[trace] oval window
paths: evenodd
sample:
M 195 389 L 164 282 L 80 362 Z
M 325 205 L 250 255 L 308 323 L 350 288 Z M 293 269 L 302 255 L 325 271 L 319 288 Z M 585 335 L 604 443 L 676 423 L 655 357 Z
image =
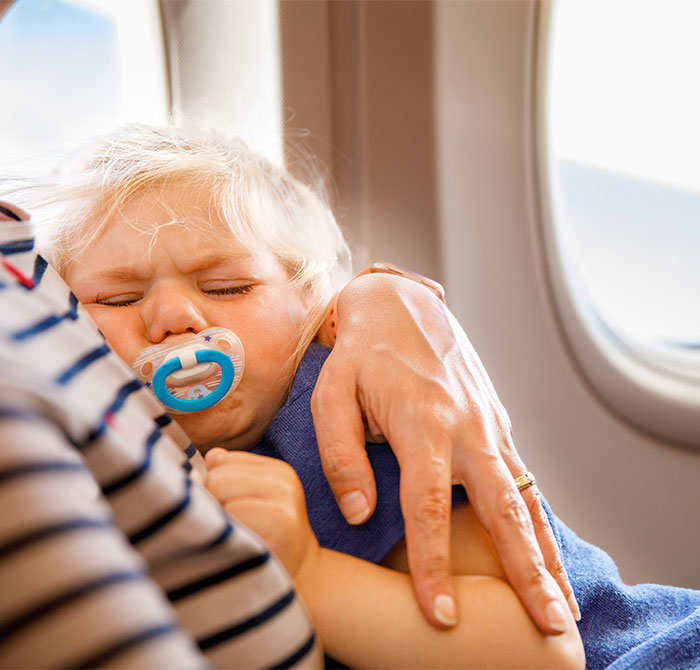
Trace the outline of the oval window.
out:
M 696 40 L 700 17 L 700 4 L 692 0 L 568 0 L 543 7 L 540 37 L 539 147 L 545 231 L 555 294 L 569 340 L 583 370 L 603 398 L 633 423 L 661 436 L 689 444 L 700 444 L 700 122 L 700 88 L 696 84 L 700 71 L 700 41 Z

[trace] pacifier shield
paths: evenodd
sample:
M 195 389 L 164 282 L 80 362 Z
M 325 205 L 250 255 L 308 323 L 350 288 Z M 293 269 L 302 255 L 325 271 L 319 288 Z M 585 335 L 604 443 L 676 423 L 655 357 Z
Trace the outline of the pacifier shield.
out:
M 140 380 L 150 388 L 156 396 L 173 413 L 197 411 L 211 406 L 227 396 L 238 386 L 244 370 L 244 351 L 239 338 L 230 330 L 220 327 L 213 327 L 170 345 L 155 345 L 144 350 L 134 361 L 132 366 Z

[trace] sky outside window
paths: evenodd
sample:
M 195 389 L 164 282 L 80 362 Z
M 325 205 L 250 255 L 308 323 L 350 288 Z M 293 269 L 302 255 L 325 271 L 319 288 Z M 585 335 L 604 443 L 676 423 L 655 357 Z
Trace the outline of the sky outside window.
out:
M 700 141 L 700 42 L 696 37 L 700 24 L 700 3 L 695 0 L 564 0 L 557 3 L 554 16 L 551 75 L 550 139 L 562 200 L 555 217 L 589 298 L 603 319 L 623 337 L 649 344 L 688 347 L 700 342 Z
M 5 95 L 0 111 L 0 162 L 13 165 L 17 159 L 40 158 L 36 165 L 40 171 L 52 162 L 51 157 L 71 148 L 84 138 L 107 131 L 126 122 L 163 123 L 167 118 L 169 104 L 158 0 L 19 0 L 0 23 L 0 84 Z
M 119 57 L 116 25 L 109 17 L 73 3 L 59 0 L 23 0 L 15 5 L 0 23 L 0 87 L 5 92 L 4 104 L 0 106 L 0 158 L 4 161 L 18 157 L 24 158 L 63 149 L 79 138 L 102 130 L 114 122 L 120 109 Z

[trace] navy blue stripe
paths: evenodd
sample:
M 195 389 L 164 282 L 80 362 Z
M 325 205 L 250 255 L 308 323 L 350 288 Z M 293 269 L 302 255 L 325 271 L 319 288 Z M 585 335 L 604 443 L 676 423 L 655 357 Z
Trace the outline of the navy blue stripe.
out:
M 177 632 L 178 629 L 173 624 L 164 624 L 150 628 L 128 637 L 114 644 L 98 653 L 72 664 L 71 667 L 78 668 L 95 668 L 106 664 L 116 656 L 125 652 L 132 648 L 159 637 Z
M 10 242 L 0 245 L 0 254 L 9 255 L 31 251 L 34 246 L 34 238 L 29 238 L 31 239 L 19 240 Z
M 64 438 L 69 444 L 79 450 L 83 449 L 103 433 L 107 425 L 104 416 L 100 423 L 89 434 L 84 440 L 78 442 L 64 430 L 63 426 L 57 423 L 55 418 L 29 408 L 24 407 L 0 406 L 0 419 L 19 419 L 34 423 L 38 421 L 44 422 L 61 431 Z M 120 388 L 105 414 L 118 411 L 123 405 L 129 395 L 143 386 L 136 378 L 126 383 Z
M 82 442 L 79 446 L 79 449 L 82 450 L 99 437 L 104 433 L 107 427 L 107 424 L 104 417 L 101 422 L 94 428 Z
M 196 455 L 197 451 L 193 444 L 191 442 L 184 451 L 185 455 L 187 456 L 187 460 L 183 462 L 183 467 L 185 471 L 189 473 L 193 470 L 193 466 L 190 460 Z
M 0 471 L 0 483 L 16 478 L 34 474 L 50 472 L 62 472 L 69 471 L 73 472 L 80 471 L 85 473 L 86 469 L 82 463 L 59 461 L 52 462 L 32 463 L 10 468 Z
M 103 414 L 103 418 L 95 428 L 94 427 L 78 448 L 83 449 L 103 434 L 107 428 L 106 415 L 118 412 L 124 404 L 129 395 L 142 387 L 141 381 L 133 379 L 123 385 L 117 392 L 113 400 Z
M 37 419 L 48 422 L 48 417 L 41 413 L 31 409 L 24 407 L 4 406 L 0 406 L 0 419 L 6 418 L 15 419 L 23 419 L 31 422 Z
M 35 286 L 39 285 L 48 266 L 48 262 L 40 255 L 37 255 L 35 259 L 33 274 L 32 278 Z
M 102 486 L 102 493 L 107 496 L 137 480 L 140 476 L 148 470 L 150 466 L 153 446 L 161 435 L 160 429 L 156 427 L 147 439 L 144 446 L 145 454 L 143 461 L 129 473 L 110 483 Z
M 10 621 L 0 628 L 0 641 L 5 638 L 15 633 L 21 628 L 30 624 L 35 621 L 98 591 L 110 587 L 115 584 L 144 579 L 144 572 L 124 571 L 101 576 L 39 604 Z
M 191 501 L 190 491 L 191 481 L 186 477 L 185 482 L 186 493 L 183 497 L 174 507 L 157 519 L 149 524 L 141 530 L 137 531 L 129 536 L 130 543 L 136 544 L 158 531 L 174 519 L 186 509 Z
M 219 535 L 207 545 L 203 548 L 206 550 L 209 550 L 223 543 L 228 537 L 232 535 L 234 527 L 228 517 L 224 518 L 225 524 L 223 529 Z
M 220 632 L 197 641 L 200 649 L 205 650 L 222 643 L 251 629 L 262 624 L 280 612 L 295 600 L 295 591 L 291 590 L 281 598 L 270 606 L 258 614 L 240 623 L 221 631 Z
M 114 400 L 110 405 L 107 411 L 111 413 L 116 413 L 121 409 L 129 396 L 133 393 L 139 390 L 142 386 L 141 382 L 137 379 L 132 379 L 121 387 L 117 393 Z
M 162 414 L 154 419 L 154 420 L 161 428 L 166 426 L 170 424 L 172 422 L 172 418 L 167 414 Z
M 77 442 L 67 433 L 62 425 L 57 424 L 55 417 L 48 416 L 38 411 L 25 407 L 0 406 L 0 420 L 5 419 L 18 419 L 33 423 L 41 422 L 50 425 L 51 427 L 60 431 L 64 439 L 73 447 L 79 448 Z
M 266 563 L 270 557 L 270 553 L 266 552 L 235 564 L 226 569 L 197 580 L 172 590 L 167 593 L 168 598 L 173 602 L 223 582 L 245 572 L 256 568 Z
M 77 319 L 77 306 L 78 302 L 76 297 L 71 292 L 70 297 L 70 307 L 64 314 L 60 315 L 54 314 L 47 317 L 35 324 L 24 329 L 11 334 L 12 339 L 16 341 L 21 341 L 43 332 L 57 325 L 63 321 L 68 319 L 74 321 Z
M 0 546 L 0 557 L 5 558 L 12 553 L 23 549 L 33 544 L 53 537 L 60 534 L 72 532 L 78 530 L 111 528 L 112 524 L 105 520 L 79 518 L 65 521 L 54 525 L 41 528 L 14 539 Z
M 1 212 L 12 219 L 16 221 L 22 221 L 22 220 L 15 212 L 10 209 L 0 205 L 0 212 Z
M 109 345 L 105 344 L 91 351 L 84 355 L 74 363 L 65 371 L 56 378 L 56 382 L 60 384 L 65 385 L 81 372 L 94 362 L 110 353 Z
M 313 647 L 315 642 L 315 633 L 312 633 L 305 643 L 303 643 L 299 649 L 280 662 L 270 666 L 270 670 L 274 669 L 277 670 L 284 670 L 292 667 L 295 665 L 309 653 Z

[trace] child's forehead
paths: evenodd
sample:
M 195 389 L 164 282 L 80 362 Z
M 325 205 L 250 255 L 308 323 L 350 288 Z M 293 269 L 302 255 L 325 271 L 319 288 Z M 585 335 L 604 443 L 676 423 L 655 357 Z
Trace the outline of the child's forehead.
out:
M 239 242 L 231 231 L 219 230 L 190 224 L 186 221 L 142 229 L 131 225 L 129 219 L 121 218 L 115 220 L 95 239 L 76 254 L 66 270 L 73 280 L 86 273 L 94 280 L 100 279 L 120 281 L 147 279 L 156 271 L 162 271 L 167 268 L 187 275 L 223 269 L 227 272 L 253 272 L 269 263 L 275 256 L 261 246 L 254 249 Z
M 108 217 L 113 220 L 129 221 L 132 225 L 157 226 L 174 223 L 184 223 L 210 227 L 218 225 L 225 226 L 225 219 L 212 194 L 202 189 L 195 189 L 186 185 L 171 185 L 138 190 L 123 196 L 107 207 Z
M 102 219 L 100 237 L 116 227 L 125 230 L 131 229 L 148 236 L 158 236 L 167 230 L 184 237 L 195 237 L 200 241 L 205 241 L 218 248 L 223 242 L 227 247 L 238 246 L 241 254 L 249 255 L 259 252 L 263 241 L 244 222 L 228 220 L 231 214 L 223 211 L 212 194 L 202 189 L 197 190 L 183 185 L 148 189 L 134 193 L 113 203 L 106 202 L 97 216 Z

